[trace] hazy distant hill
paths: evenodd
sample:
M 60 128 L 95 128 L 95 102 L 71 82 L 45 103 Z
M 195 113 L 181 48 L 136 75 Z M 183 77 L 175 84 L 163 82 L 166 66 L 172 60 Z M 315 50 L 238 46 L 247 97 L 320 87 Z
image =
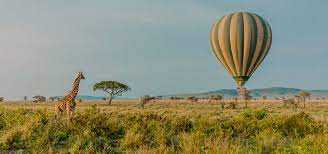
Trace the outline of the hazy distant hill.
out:
M 305 90 L 293 88 L 277 87 L 273 87 L 271 88 L 255 89 L 251 89 L 251 95 L 256 98 L 264 96 L 267 96 L 268 98 L 283 97 L 292 97 L 297 94 L 301 91 L 305 91 L 310 92 L 312 97 L 315 98 L 320 98 L 324 97 L 328 98 L 328 90 Z M 219 90 L 200 93 L 180 94 L 163 96 L 167 98 L 172 96 L 179 97 L 183 97 L 183 98 L 191 96 L 200 97 L 198 98 L 206 97 L 217 94 L 220 94 L 227 98 L 237 96 L 237 91 L 234 89 L 223 89 Z
M 81 95 L 76 97 L 78 98 L 76 99 L 89 100 L 102 100 L 104 97 L 95 96 Z
M 105 97 L 95 96 L 83 95 L 79 95 L 75 98 L 77 99 L 88 100 L 101 100 Z M 54 96 L 57 97 L 61 98 L 63 96 Z
M 298 94 L 301 91 L 306 91 L 311 93 L 311 97 L 314 98 L 328 98 L 328 90 L 304 90 L 295 88 L 275 87 L 270 87 L 272 88 L 252 89 L 250 90 L 251 94 L 254 98 L 258 98 L 263 96 L 267 96 L 269 98 L 289 97 L 293 97 L 293 96 Z M 234 89 L 220 89 L 222 90 L 218 90 L 206 92 L 197 93 L 177 94 L 161 96 L 164 98 L 174 97 L 178 97 L 185 98 L 190 96 L 194 96 L 199 98 L 203 98 L 208 97 L 212 95 L 219 94 L 224 95 L 225 98 L 229 98 L 237 96 L 237 91 Z M 104 97 L 97 96 L 81 95 L 76 97 L 78 98 L 76 99 L 89 100 L 102 100 Z
M 80 95 L 76 97 L 76 99 L 89 100 L 91 101 L 96 100 L 102 100 L 106 97 L 96 96 L 84 95 Z M 132 98 L 124 97 L 116 97 L 113 99 L 122 99 L 127 100 L 125 99 L 130 99 Z

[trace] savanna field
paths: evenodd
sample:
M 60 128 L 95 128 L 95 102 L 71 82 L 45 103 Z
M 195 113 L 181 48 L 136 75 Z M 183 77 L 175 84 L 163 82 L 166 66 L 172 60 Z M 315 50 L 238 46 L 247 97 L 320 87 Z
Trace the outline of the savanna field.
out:
M 114 100 L 113 104 L 109 106 L 104 102 L 86 102 L 78 103 L 75 115 L 70 122 L 64 117 L 55 114 L 54 103 L 38 103 L 4 102 L 0 104 L 0 153 L 8 152 L 39 153 L 328 153 L 328 101 L 306 103 L 305 109 L 300 104 L 296 109 L 295 105 L 268 101 L 254 101 L 248 103 L 248 108 L 244 109 L 244 103 L 237 103 L 235 110 L 230 103 L 226 102 L 223 110 L 220 102 L 194 102 L 169 100 L 152 102 L 140 108 L 137 100 Z

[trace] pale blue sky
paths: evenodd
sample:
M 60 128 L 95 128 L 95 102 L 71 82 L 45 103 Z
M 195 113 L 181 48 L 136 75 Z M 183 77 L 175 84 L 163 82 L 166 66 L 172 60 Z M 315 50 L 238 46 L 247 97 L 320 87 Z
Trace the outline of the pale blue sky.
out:
M 102 95 L 91 91 L 92 84 L 101 80 L 116 80 L 124 82 L 131 86 L 132 90 L 128 96 L 137 96 L 147 94 L 156 95 L 205 91 L 226 88 L 235 88 L 235 83 L 221 65 L 217 63 L 211 51 L 209 43 L 209 32 L 212 24 L 225 14 L 237 11 L 248 11 L 256 13 L 268 20 L 273 29 L 273 43 L 269 54 L 262 65 L 255 73 L 252 79 L 245 85 L 249 88 L 258 88 L 276 86 L 281 86 L 311 89 L 328 89 L 327 75 L 328 55 L 328 29 L 327 13 L 328 1 L 324 0 L 268 0 L 223 0 L 214 2 L 213 0 L 120 0 L 6 0 L 0 0 L 0 95 L 9 98 L 21 98 L 26 95 L 30 96 L 38 94 L 45 95 L 61 95 L 66 91 L 70 89 L 70 85 L 77 71 L 84 71 L 87 78 L 82 84 L 81 94 L 94 95 Z

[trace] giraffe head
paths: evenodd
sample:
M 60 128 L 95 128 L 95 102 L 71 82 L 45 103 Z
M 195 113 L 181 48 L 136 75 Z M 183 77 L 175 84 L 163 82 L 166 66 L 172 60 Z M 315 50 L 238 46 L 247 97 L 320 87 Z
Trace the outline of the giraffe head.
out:
M 82 79 L 86 79 L 85 78 L 83 74 L 83 72 L 78 72 L 78 78 Z

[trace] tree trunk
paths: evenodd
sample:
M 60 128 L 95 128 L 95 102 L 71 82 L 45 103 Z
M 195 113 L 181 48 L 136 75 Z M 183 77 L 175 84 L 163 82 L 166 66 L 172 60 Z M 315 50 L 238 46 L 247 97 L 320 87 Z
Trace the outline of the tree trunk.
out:
M 223 100 L 219 100 L 221 101 L 220 105 L 221 103 L 221 109 L 224 110 L 225 104 Z
M 111 94 L 108 101 L 108 105 L 111 105 L 113 97 Z

